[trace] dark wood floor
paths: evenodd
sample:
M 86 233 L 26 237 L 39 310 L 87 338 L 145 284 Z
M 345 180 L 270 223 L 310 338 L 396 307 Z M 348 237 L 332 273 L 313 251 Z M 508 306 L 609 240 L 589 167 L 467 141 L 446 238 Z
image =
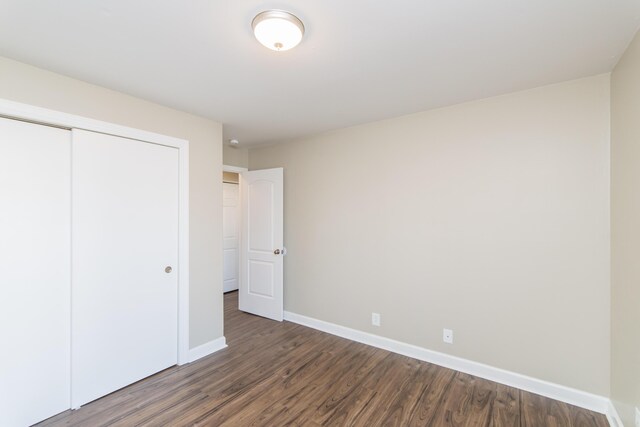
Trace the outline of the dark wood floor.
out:
M 278 323 L 237 311 L 237 293 L 225 294 L 225 333 L 229 348 L 185 366 L 171 368 L 89 404 L 76 411 L 67 411 L 38 425 L 45 426 L 280 426 L 286 425 L 309 426 L 608 426 L 606 418 L 602 415 L 492 382 L 333 336 L 288 322 Z

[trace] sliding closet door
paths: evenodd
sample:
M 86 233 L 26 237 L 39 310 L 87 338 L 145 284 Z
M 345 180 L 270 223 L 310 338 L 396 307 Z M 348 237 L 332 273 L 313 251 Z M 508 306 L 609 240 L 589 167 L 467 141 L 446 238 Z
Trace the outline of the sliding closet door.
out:
M 74 130 L 72 140 L 73 203 L 72 278 L 72 407 L 76 408 L 84 404 L 177 363 L 178 225 L 178 150 L 170 147 L 96 133 Z
M 2 267 L 0 279 L 0 336 L 3 344 L 0 353 L 0 424 L 4 426 L 26 426 L 68 409 L 70 403 L 70 131 L 0 118 L 0 256 Z

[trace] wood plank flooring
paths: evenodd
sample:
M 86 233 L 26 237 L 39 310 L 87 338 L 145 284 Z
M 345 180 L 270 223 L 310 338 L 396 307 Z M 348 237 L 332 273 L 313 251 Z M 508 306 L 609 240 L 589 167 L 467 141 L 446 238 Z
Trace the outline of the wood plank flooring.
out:
M 519 427 L 558 426 L 602 427 L 608 425 L 605 416 L 513 388 L 347 340 L 288 322 L 278 323 L 237 311 L 237 292 L 225 294 L 225 333 L 229 348 L 185 366 L 171 368 L 84 406 L 76 411 L 67 411 L 43 422 L 39 426 L 365 426 L 515 426 Z

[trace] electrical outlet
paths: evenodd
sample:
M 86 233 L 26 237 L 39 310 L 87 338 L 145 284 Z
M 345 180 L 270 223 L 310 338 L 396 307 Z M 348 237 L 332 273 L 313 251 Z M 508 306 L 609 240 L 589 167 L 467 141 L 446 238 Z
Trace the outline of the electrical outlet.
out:
M 443 329 L 443 341 L 446 343 L 452 344 L 453 342 L 453 331 L 449 329 Z
M 636 407 L 635 410 L 635 425 L 636 427 L 640 427 L 640 408 L 638 407 Z
M 371 320 L 372 325 L 375 326 L 380 326 L 381 321 L 381 317 L 379 313 L 372 313 Z

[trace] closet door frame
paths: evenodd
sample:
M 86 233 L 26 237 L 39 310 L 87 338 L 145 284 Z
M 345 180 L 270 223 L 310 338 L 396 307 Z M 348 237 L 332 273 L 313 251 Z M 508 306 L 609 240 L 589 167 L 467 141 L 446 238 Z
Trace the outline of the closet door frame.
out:
M 185 140 L 83 117 L 7 100 L 0 99 L 0 116 L 68 129 L 79 129 L 138 140 L 145 142 L 177 148 L 179 152 L 179 220 L 178 257 L 178 365 L 189 363 L 189 142 Z

